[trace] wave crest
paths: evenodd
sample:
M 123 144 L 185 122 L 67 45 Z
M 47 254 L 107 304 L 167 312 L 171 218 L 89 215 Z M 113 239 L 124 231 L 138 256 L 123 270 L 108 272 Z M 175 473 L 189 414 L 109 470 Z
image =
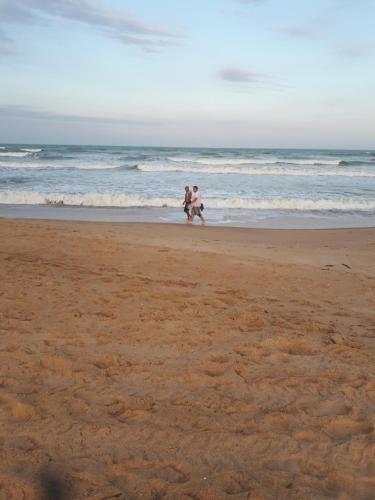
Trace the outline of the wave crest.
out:
M 90 170 L 94 170 L 117 169 L 122 167 L 117 164 L 108 164 L 102 163 L 98 164 L 90 163 L 83 163 L 67 164 L 57 163 L 55 164 L 47 160 L 43 162 L 24 162 L 26 163 L 6 161 L 0 162 L 0 168 L 18 169 L 22 168 L 41 169 L 69 169 Z
M 270 165 L 284 164 L 293 165 L 311 165 L 315 166 L 326 165 L 339 165 L 339 160 L 335 159 L 287 159 L 279 158 L 267 159 L 245 158 L 210 158 L 188 157 L 167 157 L 168 160 L 177 163 L 183 162 L 186 163 L 193 163 L 203 165 Z
M 24 151 L 25 152 L 19 152 L 21 151 L 16 152 L 4 151 L 6 152 L 1 151 L 0 154 L 0 156 L 5 157 L 21 157 L 19 158 L 25 157 L 30 155 L 32 153 L 28 152 Z
M 211 166 L 201 167 L 182 166 L 167 164 L 148 164 L 146 163 L 137 165 L 137 169 L 143 172 L 166 172 L 189 173 L 223 174 L 257 175 L 290 176 L 308 176 L 306 177 L 327 176 L 356 177 L 375 177 L 375 171 L 373 172 L 364 171 L 326 170 L 294 170 L 280 167 L 271 168 L 237 167 L 224 167 L 220 168 Z
M 43 205 L 48 204 L 61 206 L 122 207 L 149 207 L 160 208 L 164 207 L 181 208 L 181 202 L 180 198 L 162 197 L 145 197 L 137 195 L 100 193 L 88 193 L 83 195 L 73 194 L 42 193 L 25 191 L 21 192 L 5 191 L 0 193 L 0 203 L 5 204 Z M 277 198 L 250 199 L 246 198 L 205 198 L 204 203 L 207 209 L 234 209 L 267 210 L 314 211 L 375 211 L 375 199 L 365 201 L 354 198 L 343 198 L 330 200 L 321 199 Z

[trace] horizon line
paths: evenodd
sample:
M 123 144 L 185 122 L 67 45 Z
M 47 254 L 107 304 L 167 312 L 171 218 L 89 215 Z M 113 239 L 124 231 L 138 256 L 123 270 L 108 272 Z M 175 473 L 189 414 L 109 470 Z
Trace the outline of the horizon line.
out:
M 62 143 L 24 142 L 0 142 L 0 146 L 48 146 L 55 147 L 53 146 L 72 147 L 91 147 L 136 148 L 147 148 L 151 149 L 155 148 L 166 149 L 201 149 L 224 150 L 222 149 L 231 150 L 235 149 L 238 150 L 305 150 L 332 151 L 336 150 L 341 151 L 365 151 L 370 150 L 375 151 L 375 147 L 360 147 L 362 148 L 355 147 L 351 148 L 345 147 L 321 147 L 323 148 L 315 147 L 278 147 L 274 146 L 270 147 L 254 146 L 256 147 L 246 146 L 225 146 L 221 147 L 217 146 L 178 146 L 160 145 L 156 146 L 148 145 L 140 145 L 130 144 L 126 145 L 106 144 Z

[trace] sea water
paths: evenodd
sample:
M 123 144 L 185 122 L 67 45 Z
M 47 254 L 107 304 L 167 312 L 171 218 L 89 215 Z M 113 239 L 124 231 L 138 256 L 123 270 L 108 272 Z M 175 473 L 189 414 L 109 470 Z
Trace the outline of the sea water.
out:
M 221 149 L 81 146 L 13 145 L 2 144 L 0 148 L 0 216 L 40 214 L 36 209 L 42 207 L 50 208 L 42 212 L 43 217 L 96 219 L 101 220 L 123 220 L 183 222 L 182 204 L 185 185 L 198 185 L 201 191 L 207 220 L 213 224 L 274 227 L 328 227 L 375 226 L 375 151 L 267 149 Z

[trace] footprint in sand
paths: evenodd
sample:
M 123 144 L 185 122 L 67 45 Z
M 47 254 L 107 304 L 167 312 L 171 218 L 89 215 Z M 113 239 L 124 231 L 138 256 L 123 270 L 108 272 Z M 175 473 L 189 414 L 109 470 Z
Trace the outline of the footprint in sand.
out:
M 0 403 L 3 403 L 7 409 L 12 415 L 16 419 L 22 421 L 26 421 L 31 419 L 31 418 L 35 417 L 36 413 L 34 408 L 30 405 L 22 402 L 18 399 L 10 394 L 0 393 Z
M 308 414 L 315 417 L 322 417 L 347 415 L 351 412 L 352 408 L 351 406 L 345 403 L 338 401 L 317 401 L 314 397 L 308 398 L 308 397 L 300 400 L 297 405 L 298 407 Z
M 219 354 L 214 354 L 210 356 L 210 361 L 221 364 L 226 363 L 229 361 L 229 357 L 227 355 Z
M 338 416 L 326 425 L 324 429 L 329 436 L 335 439 L 341 440 L 342 439 L 347 439 L 357 434 L 369 434 L 373 432 L 374 428 L 373 424 L 369 422 L 365 421 L 361 421 L 355 420 L 349 417 L 343 416 Z
M 250 490 L 250 486 L 249 482 L 246 477 L 244 473 L 234 472 L 225 472 L 220 479 L 223 483 L 223 488 L 224 492 L 228 495 L 239 495 L 249 491 Z
M 218 364 L 212 364 L 209 363 L 201 365 L 200 370 L 201 372 L 210 377 L 218 377 L 224 375 L 228 368 L 228 365 Z
M 45 356 L 40 360 L 40 364 L 42 368 L 49 370 L 64 376 L 72 376 L 72 367 L 70 361 L 62 357 L 51 355 L 53 356 Z
M 190 478 L 188 472 L 183 470 L 183 468 L 177 465 L 171 464 L 167 466 L 159 469 L 156 473 L 156 477 L 165 481 L 169 483 L 176 484 L 182 484 L 188 482 Z

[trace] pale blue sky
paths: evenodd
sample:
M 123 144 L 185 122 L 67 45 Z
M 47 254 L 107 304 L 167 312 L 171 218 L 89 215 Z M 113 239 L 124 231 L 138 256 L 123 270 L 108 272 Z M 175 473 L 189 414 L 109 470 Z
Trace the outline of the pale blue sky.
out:
M 375 148 L 375 29 L 375 0 L 157 0 L 0 0 L 0 142 L 249 147 Z

